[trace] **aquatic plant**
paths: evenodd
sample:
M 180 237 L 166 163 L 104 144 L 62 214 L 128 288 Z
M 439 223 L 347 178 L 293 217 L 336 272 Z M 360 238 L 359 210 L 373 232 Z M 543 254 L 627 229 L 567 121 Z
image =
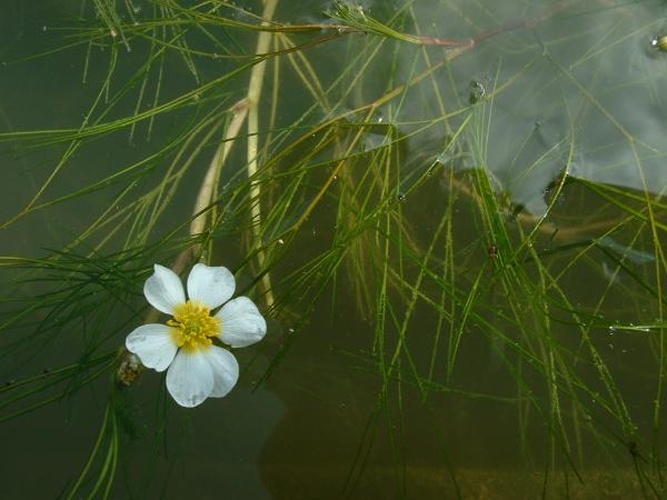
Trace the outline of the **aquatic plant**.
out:
M 166 380 L 168 390 L 177 403 L 185 407 L 197 406 L 209 397 L 222 397 L 228 394 L 238 380 L 239 368 L 235 357 L 226 349 L 213 345 L 212 341 L 215 337 L 231 347 L 245 347 L 261 340 L 266 333 L 266 323 L 253 302 L 246 297 L 239 297 L 229 301 L 235 290 L 234 276 L 225 267 L 209 267 L 203 264 L 196 264 L 192 269 L 187 281 L 188 295 L 187 301 L 179 277 L 172 271 L 160 265 L 154 265 L 155 272 L 145 283 L 144 292 L 149 303 L 162 312 L 174 316 L 166 325 L 149 323 L 138 327 L 129 334 L 125 343 L 128 351 L 138 356 L 142 364 L 159 372 L 168 369 Z M 214 316 L 210 312 L 223 305 Z
M 4 281 L 0 327 L 3 358 L 0 418 L 10 442 L 22 421 L 34 426 L 72 421 L 81 432 L 67 444 L 76 454 L 59 477 L 39 485 L 72 498 L 177 494 L 181 484 L 216 484 L 215 492 L 260 481 L 238 481 L 250 462 L 276 499 L 298 492 L 310 496 L 463 497 L 510 490 L 514 496 L 594 497 L 599 494 L 653 498 L 664 496 L 665 271 L 664 135 L 666 60 L 658 4 L 602 1 L 514 2 L 416 1 L 257 3 L 94 0 L 73 8 L 64 2 L 18 11 L 1 54 L 13 98 L 0 107 L 3 172 L 0 264 Z M 173 318 L 161 326 L 140 295 L 142 282 L 149 304 Z M 227 454 L 205 461 L 195 452 L 208 446 Z M 34 470 L 43 452 L 12 462 Z M 198 359 L 199 375 L 182 371 L 183 359 Z M 142 364 L 167 373 L 166 393 L 160 377 L 142 371 Z M 517 471 L 510 477 L 489 473 L 501 466 Z M 190 268 L 187 299 L 179 278 Z M 99 429 L 87 462 L 84 456 L 95 427 Z M 230 300 L 237 280 L 242 297 Z M 297 481 L 306 468 L 308 485 Z

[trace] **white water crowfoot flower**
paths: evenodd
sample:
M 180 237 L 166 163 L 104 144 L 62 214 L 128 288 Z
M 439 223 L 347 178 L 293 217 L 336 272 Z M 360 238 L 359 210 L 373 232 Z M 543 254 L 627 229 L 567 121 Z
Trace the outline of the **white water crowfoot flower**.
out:
M 266 322 L 254 303 L 247 297 L 238 297 L 229 301 L 235 290 L 235 278 L 226 267 L 211 267 L 198 263 L 192 268 L 187 281 L 187 298 L 180 279 L 171 269 L 155 264 L 153 275 L 145 281 L 144 294 L 149 303 L 158 310 L 173 317 L 165 324 L 147 324 L 140 326 L 128 335 L 125 345 L 128 350 L 138 356 L 142 364 L 159 372 L 168 369 L 166 379 L 167 389 L 177 403 L 185 407 L 195 407 L 209 397 L 222 397 L 229 393 L 238 380 L 239 368 L 237 361 L 231 352 L 212 343 L 216 339 L 234 348 L 247 346 L 256 343 L 264 337 L 267 329 Z M 222 305 L 214 315 L 212 311 Z

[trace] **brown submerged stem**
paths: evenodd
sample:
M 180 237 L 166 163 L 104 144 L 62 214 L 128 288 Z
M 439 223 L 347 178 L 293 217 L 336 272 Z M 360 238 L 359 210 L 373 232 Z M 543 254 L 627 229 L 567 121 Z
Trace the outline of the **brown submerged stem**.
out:
M 198 192 L 193 212 L 194 217 L 190 225 L 189 234 L 193 236 L 201 235 L 206 231 L 209 215 L 208 210 L 215 197 L 222 169 L 243 125 L 247 121 L 247 170 L 250 183 L 251 218 L 254 243 L 258 248 L 257 255 L 260 269 L 264 269 L 265 255 L 260 243 L 261 213 L 260 199 L 261 187 L 255 177 L 259 169 L 258 158 L 258 143 L 259 117 L 258 108 L 266 66 L 266 60 L 260 60 L 251 71 L 250 80 L 246 97 L 237 102 L 230 110 L 233 116 L 208 168 Z M 177 274 L 182 271 L 192 256 L 201 253 L 201 244 L 195 244 L 184 250 L 175 260 L 172 268 Z M 272 32 L 267 30 L 260 32 L 255 53 L 257 57 L 268 53 Z M 262 274 L 261 284 L 264 290 L 266 303 L 269 308 L 274 302 L 269 272 Z M 277 6 L 278 0 L 266 0 L 263 15 L 264 20 L 261 26 L 268 27 Z

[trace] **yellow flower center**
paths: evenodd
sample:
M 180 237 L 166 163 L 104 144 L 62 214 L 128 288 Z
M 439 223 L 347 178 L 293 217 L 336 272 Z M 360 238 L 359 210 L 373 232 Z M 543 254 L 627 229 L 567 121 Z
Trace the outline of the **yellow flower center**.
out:
M 221 331 L 221 321 L 216 317 L 211 315 L 208 307 L 200 303 L 188 300 L 184 303 L 180 304 L 175 307 L 172 320 L 167 321 L 172 338 L 177 345 L 187 351 L 192 352 L 199 350 L 206 350 L 211 347 L 212 342 L 211 337 L 215 337 L 219 335 Z

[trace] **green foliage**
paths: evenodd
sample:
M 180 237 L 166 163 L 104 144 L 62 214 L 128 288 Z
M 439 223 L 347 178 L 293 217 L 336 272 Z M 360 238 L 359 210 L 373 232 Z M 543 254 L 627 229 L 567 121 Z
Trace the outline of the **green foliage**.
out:
M 468 36 L 439 37 L 425 21 L 416 2 L 399 2 L 396 10 L 380 2 L 369 11 L 351 2 L 337 2 L 315 22 L 291 12 L 288 2 L 266 1 L 263 13 L 216 0 L 189 5 L 168 0 L 148 2 L 141 11 L 131 2 L 96 0 L 55 29 L 57 43 L 38 54 L 17 54 L 8 64 L 12 68 L 73 53 L 84 62 L 82 108 L 61 127 L 0 132 L 6 158 L 20 158 L 19 170 L 35 159 L 47 168 L 37 171 L 35 189 L 0 222 L 3 231 L 24 234 L 37 217 L 45 217 L 46 237 L 30 248 L 8 247 L 0 258 L 6 281 L 0 327 L 2 354 L 10 375 L 27 360 L 46 355 L 60 341 L 71 346 L 58 368 L 13 380 L 0 390 L 0 420 L 4 422 L 77 395 L 91 383 L 107 389 L 108 403 L 89 459 L 68 489 L 69 497 L 109 498 L 138 402 L 117 378 L 125 335 L 147 318 L 140 289 L 154 262 L 170 263 L 181 273 L 199 259 L 230 266 L 272 322 L 275 343 L 257 349 L 269 360 L 256 378 L 263 385 L 279 379 L 297 344 L 319 323 L 334 322 L 339 309 L 358 326 L 354 341 L 335 340 L 338 353 L 374 381 L 370 410 L 342 493 L 352 495 L 369 463 L 374 440 L 390 441 L 398 495 L 407 495 L 405 455 L 410 446 L 408 401 L 431 420 L 427 432 L 447 462 L 457 496 L 463 495 L 439 414 L 451 415 L 481 401 L 508 415 L 494 432 L 518 435 L 524 461 L 543 473 L 545 490 L 550 473 L 585 480 L 587 466 L 635 468 L 639 492 L 649 498 L 663 495 L 665 328 L 665 204 L 660 190 L 644 179 L 644 189 L 620 187 L 573 173 L 584 161 L 577 155 L 585 135 L 566 89 L 574 88 L 604 121 L 618 126 L 639 167 L 647 167 L 665 151 L 621 123 L 619 112 L 597 90 L 604 70 L 593 68 L 587 81 L 578 68 L 610 51 L 619 40 L 603 40 L 566 63 L 557 61 L 561 44 L 583 44 L 590 32 L 564 36 L 550 32 L 561 16 L 578 20 L 590 14 L 569 1 L 505 22 L 476 2 L 468 15 L 438 3 L 438 12 L 467 19 Z M 560 136 L 541 148 L 533 144 L 547 132 L 536 122 L 508 155 L 503 153 L 497 116 L 507 112 L 514 123 L 531 104 L 544 113 L 559 107 L 566 123 Z M 548 164 L 560 172 L 546 188 L 543 213 L 530 213 L 506 169 L 495 168 L 498 157 L 516 178 L 525 179 Z M 465 69 L 476 54 L 487 55 L 491 47 L 504 55 L 482 73 Z M 632 355 L 618 357 L 611 334 L 631 342 Z M 513 91 L 525 106 L 507 111 L 502 98 Z M 637 399 L 627 387 L 648 384 L 650 395 Z M 546 73 L 553 100 L 543 99 L 541 79 Z M 583 2 L 607 14 L 606 2 Z M 618 5 L 624 16 L 634 16 L 630 5 Z M 75 217 L 76 224 L 52 222 L 59 218 Z M 514 67 L 510 55 L 526 54 Z M 160 411 L 160 433 L 167 417 Z

